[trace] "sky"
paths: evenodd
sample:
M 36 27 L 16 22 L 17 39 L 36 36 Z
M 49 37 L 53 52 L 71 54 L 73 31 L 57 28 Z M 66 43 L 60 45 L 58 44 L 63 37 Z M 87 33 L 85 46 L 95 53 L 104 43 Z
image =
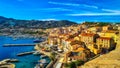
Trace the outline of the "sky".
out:
M 68 20 L 73 21 L 79 23 L 86 21 L 103 22 L 120 22 L 120 0 L 0 0 L 0 16 L 3 16 L 9 18 L 21 19 L 28 20 L 59 20 Z

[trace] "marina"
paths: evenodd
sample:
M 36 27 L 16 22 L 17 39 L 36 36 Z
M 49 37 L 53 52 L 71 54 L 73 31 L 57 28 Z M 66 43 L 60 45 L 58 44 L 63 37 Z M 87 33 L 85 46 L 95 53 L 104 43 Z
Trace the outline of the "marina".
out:
M 16 68 L 34 68 L 38 62 L 36 62 L 42 59 L 41 57 L 40 59 L 40 57 L 42 53 L 36 52 L 35 54 L 34 49 L 34 45 L 31 44 L 37 44 L 35 43 L 34 42 L 35 38 L 19 38 L 15 40 L 14 39 L 13 37 L 4 36 L 0 36 L 0 42 L 1 40 L 0 45 L 0 52 L 1 56 L 0 57 L 0 61 L 6 59 L 17 59 L 17 60 L 13 60 L 10 62 L 14 64 L 9 65 L 5 65 L 4 67 L 11 66 L 15 65 Z M 45 60 L 50 61 L 50 59 L 46 57 L 43 59 L 47 59 Z M 10 44 L 10 46 L 3 46 L 6 44 Z M 28 45 L 23 45 L 23 44 L 27 44 Z M 21 55 L 22 56 L 17 56 L 17 55 Z M 13 46 L 11 46 L 12 43 Z M 17 61 L 18 59 L 20 61 Z M 33 55 L 36 54 L 38 55 Z M 16 45 L 17 43 L 17 47 Z M 2 63 L 4 63 L 3 61 Z

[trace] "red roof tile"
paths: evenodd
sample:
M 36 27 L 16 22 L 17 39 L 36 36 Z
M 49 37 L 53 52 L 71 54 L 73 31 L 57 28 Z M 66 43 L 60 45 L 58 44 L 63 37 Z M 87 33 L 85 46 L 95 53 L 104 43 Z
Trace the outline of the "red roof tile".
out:
M 96 34 L 92 33 L 82 33 L 81 36 L 94 36 Z

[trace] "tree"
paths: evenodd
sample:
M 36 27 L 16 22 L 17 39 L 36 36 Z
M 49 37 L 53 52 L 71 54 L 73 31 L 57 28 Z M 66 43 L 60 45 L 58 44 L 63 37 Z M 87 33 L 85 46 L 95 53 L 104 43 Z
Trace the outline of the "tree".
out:
M 51 52 L 49 58 L 50 56 L 50 58 L 53 62 L 55 59 L 56 53 L 55 52 Z
M 77 68 L 77 67 L 75 63 L 76 62 L 71 62 L 69 66 L 71 67 L 69 68 L 74 68 L 72 67 Z
M 77 68 L 76 64 L 74 63 L 76 62 L 69 62 L 71 63 L 66 63 L 64 64 L 65 68 Z
M 79 66 L 84 64 L 84 61 L 80 60 L 76 60 L 78 61 L 75 61 L 76 66 Z

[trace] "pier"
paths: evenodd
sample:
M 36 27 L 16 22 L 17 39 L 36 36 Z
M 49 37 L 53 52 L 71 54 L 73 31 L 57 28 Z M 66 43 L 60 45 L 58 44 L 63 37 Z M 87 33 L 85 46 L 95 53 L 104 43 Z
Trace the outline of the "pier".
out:
M 35 46 L 35 44 L 4 44 L 3 46 L 5 47 L 16 46 Z
M 25 52 L 17 54 L 17 56 L 21 56 L 31 54 L 32 54 L 36 51 L 32 51 L 28 52 Z

